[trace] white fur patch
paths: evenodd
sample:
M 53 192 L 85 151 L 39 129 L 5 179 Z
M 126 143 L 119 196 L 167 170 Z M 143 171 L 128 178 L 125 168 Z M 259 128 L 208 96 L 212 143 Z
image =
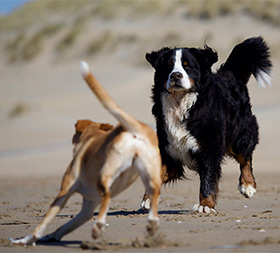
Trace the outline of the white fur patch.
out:
M 212 213 L 217 214 L 217 211 L 213 208 L 211 208 L 207 206 L 203 206 L 199 204 L 197 204 L 193 206 L 192 212 L 195 213 L 203 213 L 210 214 Z
M 15 240 L 11 238 L 9 238 L 9 239 L 11 243 L 11 244 L 26 245 L 31 245 L 35 246 L 35 241 L 36 239 L 32 236 L 34 235 L 29 235 L 25 237 L 20 239 L 15 239 Z
M 199 148 L 198 141 L 190 134 L 191 133 L 187 130 L 185 120 L 188 116 L 190 108 L 194 105 L 197 99 L 198 93 L 173 93 L 171 94 L 167 93 L 163 93 L 161 97 L 163 108 L 163 114 L 165 118 L 166 127 L 165 128 L 169 145 L 166 147 L 166 151 L 173 157 L 181 161 L 185 165 L 186 165 L 191 169 L 196 169 L 196 165 L 195 161 L 191 159 L 188 151 L 196 152 Z
M 180 80 L 181 84 L 182 87 L 186 89 L 190 89 L 191 88 L 191 84 L 189 78 L 189 77 L 182 65 L 182 49 L 178 49 L 176 52 L 175 58 L 174 67 L 172 71 L 169 75 L 166 85 L 166 89 L 169 90 L 171 87 L 171 75 L 175 72 L 180 72 L 183 76 L 182 80 Z
M 90 71 L 89 68 L 89 64 L 88 66 L 87 62 L 83 61 L 81 61 L 80 66 L 81 72 L 83 76 L 84 77 L 88 75 Z
M 144 200 L 141 202 L 140 208 L 143 210 L 150 210 L 151 206 L 151 201 L 149 198 Z
M 256 193 L 256 189 L 251 185 L 247 185 L 247 186 L 243 184 L 242 185 L 238 185 L 240 186 L 238 187 L 241 194 L 248 198 L 254 197 L 252 196 Z
M 256 76 L 256 79 L 259 85 L 259 87 L 264 88 L 266 87 L 265 84 L 269 84 L 267 85 L 271 86 L 271 78 L 270 73 L 267 73 L 263 71 L 259 71 Z

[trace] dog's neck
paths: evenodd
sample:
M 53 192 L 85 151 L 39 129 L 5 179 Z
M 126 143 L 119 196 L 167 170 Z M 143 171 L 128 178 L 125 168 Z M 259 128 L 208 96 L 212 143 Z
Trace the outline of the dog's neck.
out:
M 166 93 L 166 92 L 161 94 L 162 109 L 165 116 L 169 115 L 170 117 L 172 114 L 172 118 L 175 118 L 181 122 L 188 117 L 188 112 L 195 103 L 197 100 L 198 93 L 192 92 L 190 93 L 182 92 Z

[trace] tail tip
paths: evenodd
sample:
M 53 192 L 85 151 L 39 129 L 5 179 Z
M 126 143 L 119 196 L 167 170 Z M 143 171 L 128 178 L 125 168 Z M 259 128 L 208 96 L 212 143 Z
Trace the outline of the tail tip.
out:
M 89 73 L 90 72 L 88 63 L 84 61 L 81 61 L 80 64 L 81 74 L 82 72 L 83 77 L 86 77 Z
M 257 83 L 258 83 L 260 88 L 264 88 L 266 87 L 266 83 L 270 88 L 272 86 L 271 81 L 271 72 L 269 71 L 264 71 L 262 70 L 258 72 L 256 76 Z

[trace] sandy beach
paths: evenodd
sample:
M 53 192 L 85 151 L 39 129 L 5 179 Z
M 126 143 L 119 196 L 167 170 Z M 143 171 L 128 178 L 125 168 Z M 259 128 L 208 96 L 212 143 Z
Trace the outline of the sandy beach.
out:
M 127 16 L 104 20 L 96 18 L 89 20 L 74 45 L 58 60 L 54 48 L 66 31 L 62 30 L 54 36 L 46 38 L 40 54 L 28 62 L 8 63 L 9 54 L 4 46 L 12 32 L 1 32 L 0 73 L 0 252 L 80 252 L 84 250 L 94 250 L 112 252 L 280 252 L 280 151 L 279 147 L 280 135 L 280 26 L 269 24 L 239 13 L 233 15 L 204 20 L 183 17 L 180 9 L 170 15 L 150 15 L 129 20 Z M 151 88 L 153 81 L 153 71 L 144 59 L 145 53 L 158 49 L 162 46 L 187 46 L 202 47 L 207 37 L 207 44 L 219 52 L 219 62 L 213 66 L 214 71 L 226 58 L 235 44 L 249 37 L 262 35 L 270 47 L 273 66 L 272 86 L 261 90 L 252 76 L 249 85 L 252 109 L 258 120 L 260 131 L 260 142 L 254 153 L 253 164 L 257 185 L 257 194 L 251 199 L 245 199 L 237 190 L 239 171 L 237 163 L 228 159 L 224 165 L 217 208 L 217 215 L 206 215 L 192 214 L 191 209 L 198 202 L 199 184 L 198 176 L 191 171 L 187 172 L 189 179 L 176 184 L 163 187 L 159 205 L 160 230 L 154 238 L 148 238 L 145 233 L 147 214 L 139 210 L 144 188 L 140 180 L 112 201 L 108 215 L 106 230 L 101 238 L 95 241 L 91 237 L 92 220 L 63 238 L 60 243 L 44 244 L 26 248 L 9 244 L 9 237 L 18 238 L 29 234 L 38 225 L 50 204 L 58 192 L 62 176 L 72 156 L 72 145 L 71 140 L 74 133 L 74 125 L 78 119 L 90 119 L 94 121 L 116 124 L 115 120 L 103 109 L 82 79 L 79 68 L 80 60 L 87 60 L 93 72 L 113 98 L 134 117 L 155 127 L 155 123 L 151 113 Z M 84 49 L 95 36 L 101 36 L 104 31 L 119 35 L 130 34 L 131 41 L 120 41 L 116 47 L 104 47 L 99 53 L 89 57 Z M 47 232 L 51 232 L 64 223 L 68 221 L 80 211 L 81 197 L 76 194 L 48 227 Z M 178 36 L 177 43 L 169 39 Z

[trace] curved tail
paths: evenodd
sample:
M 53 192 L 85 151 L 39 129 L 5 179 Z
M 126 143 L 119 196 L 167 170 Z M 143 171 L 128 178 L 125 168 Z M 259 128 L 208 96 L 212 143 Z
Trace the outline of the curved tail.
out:
M 93 75 L 89 69 L 89 67 L 87 63 L 83 61 L 81 61 L 81 70 L 83 77 L 90 88 L 104 107 L 106 109 L 118 120 L 125 130 L 130 132 L 133 133 L 138 133 L 140 129 L 140 123 L 126 112 L 119 106 L 118 106 L 108 93 L 107 93 L 98 81 Z
M 254 37 L 248 39 L 241 43 L 235 46 L 228 58 L 226 62 L 222 65 L 220 69 L 222 72 L 227 71 L 233 72 L 234 76 L 243 83 L 247 84 L 252 73 L 257 81 L 260 87 L 265 87 L 265 84 L 271 85 L 270 77 L 271 73 L 272 64 L 270 60 L 270 56 L 269 49 L 262 37 Z

